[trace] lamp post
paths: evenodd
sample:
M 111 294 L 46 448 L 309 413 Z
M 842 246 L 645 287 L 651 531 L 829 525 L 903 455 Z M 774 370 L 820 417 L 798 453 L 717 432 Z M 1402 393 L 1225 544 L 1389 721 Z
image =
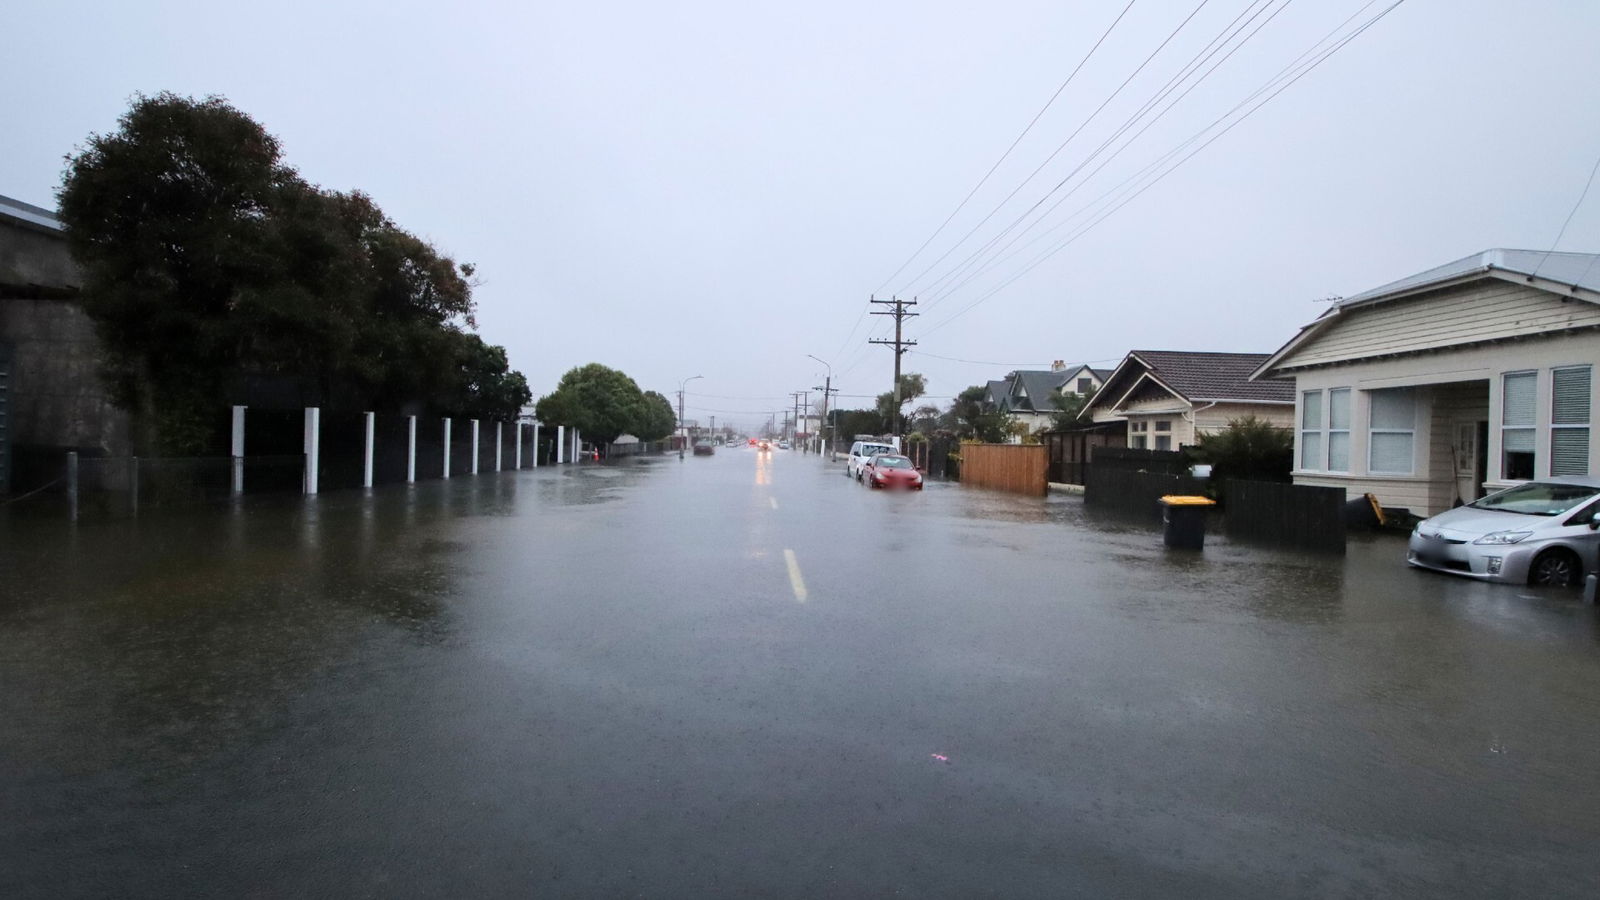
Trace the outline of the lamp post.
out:
M 824 441 L 824 451 L 833 436 L 828 424 L 828 408 L 831 390 L 831 364 L 824 360 L 808 353 L 808 357 L 824 364 L 827 369 L 827 374 L 825 384 L 823 388 L 823 401 L 819 420 L 822 424 L 820 430 L 826 431 L 827 437 Z
M 684 396 L 686 384 L 690 381 L 702 378 L 702 374 L 686 378 L 682 381 L 678 393 L 678 427 L 683 439 L 680 443 L 680 461 L 684 460 L 685 452 L 684 445 L 687 441 L 687 433 L 684 422 Z

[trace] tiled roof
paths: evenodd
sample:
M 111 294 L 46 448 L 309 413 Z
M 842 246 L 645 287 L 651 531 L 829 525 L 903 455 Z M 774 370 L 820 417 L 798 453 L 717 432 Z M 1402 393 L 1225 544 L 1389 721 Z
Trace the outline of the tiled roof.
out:
M 1292 381 L 1272 380 L 1249 381 L 1250 375 L 1270 357 L 1268 353 L 1239 353 L 1137 350 L 1130 354 L 1148 366 L 1157 378 L 1192 401 L 1232 400 L 1293 402 L 1295 389 Z
M 1052 412 L 1055 408 L 1049 398 L 1064 382 L 1067 373 L 1047 370 L 1020 370 L 1012 374 L 1021 381 L 1030 409 L 1039 412 Z

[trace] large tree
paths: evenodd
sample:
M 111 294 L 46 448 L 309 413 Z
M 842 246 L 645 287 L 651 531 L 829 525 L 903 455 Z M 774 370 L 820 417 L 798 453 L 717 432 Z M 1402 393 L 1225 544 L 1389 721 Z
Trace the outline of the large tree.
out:
M 612 442 L 623 432 L 632 432 L 641 426 L 648 411 L 644 396 L 633 379 L 622 372 L 597 363 L 591 363 L 571 369 L 563 376 L 554 392 L 540 399 L 536 407 L 537 417 L 546 424 L 575 427 L 585 436 L 600 442 Z
M 506 366 L 504 352 L 472 336 L 471 266 L 460 265 L 391 222 L 365 194 L 328 192 L 307 183 L 283 162 L 279 142 L 258 123 L 220 98 L 197 100 L 166 93 L 137 99 L 111 134 L 95 135 L 68 162 L 58 200 L 69 241 L 84 272 L 83 306 L 97 327 L 105 351 L 104 374 L 115 399 L 134 414 L 141 450 L 185 453 L 206 452 L 242 377 L 288 378 L 325 397 L 354 397 L 368 408 L 429 407 L 444 414 L 515 413 L 526 384 Z
M 898 380 L 899 396 L 897 405 L 894 391 L 886 392 L 877 396 L 875 406 L 879 414 L 886 422 L 886 429 L 891 429 L 902 413 L 905 405 L 924 395 L 926 391 L 926 381 L 923 375 L 916 373 L 903 373 Z
M 1008 417 L 986 405 L 986 388 L 982 385 L 976 385 L 963 390 L 953 401 L 948 415 L 949 427 L 963 438 L 984 442 L 1002 442 L 1009 436 Z
M 635 436 L 646 442 L 663 440 L 676 430 L 677 420 L 675 411 L 670 401 L 663 395 L 654 391 L 646 391 L 643 396 L 643 405 L 642 414 L 634 432 Z

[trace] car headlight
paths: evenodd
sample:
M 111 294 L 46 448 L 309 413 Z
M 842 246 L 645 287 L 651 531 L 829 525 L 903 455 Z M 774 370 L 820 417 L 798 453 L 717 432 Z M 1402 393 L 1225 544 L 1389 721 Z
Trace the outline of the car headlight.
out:
M 1532 531 L 1502 531 L 1489 534 L 1477 539 L 1472 543 L 1480 545 L 1494 545 L 1515 544 L 1531 536 Z

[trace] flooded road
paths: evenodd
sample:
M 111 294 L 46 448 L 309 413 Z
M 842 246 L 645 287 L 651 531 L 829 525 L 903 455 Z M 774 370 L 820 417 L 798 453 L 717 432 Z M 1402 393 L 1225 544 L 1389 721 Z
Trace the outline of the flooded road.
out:
M 1212 541 L 1203 555 L 1166 553 L 1150 526 L 1093 515 L 1072 498 L 1024 499 L 935 483 L 919 496 L 866 491 L 814 457 L 738 449 L 703 458 L 491 475 L 315 498 L 252 498 L 246 506 L 100 523 L 0 520 L 0 897 L 848 896 L 1589 897 L 1600 882 L 1600 618 L 1572 594 L 1489 586 L 1405 569 L 1398 539 L 1356 541 L 1342 559 Z

